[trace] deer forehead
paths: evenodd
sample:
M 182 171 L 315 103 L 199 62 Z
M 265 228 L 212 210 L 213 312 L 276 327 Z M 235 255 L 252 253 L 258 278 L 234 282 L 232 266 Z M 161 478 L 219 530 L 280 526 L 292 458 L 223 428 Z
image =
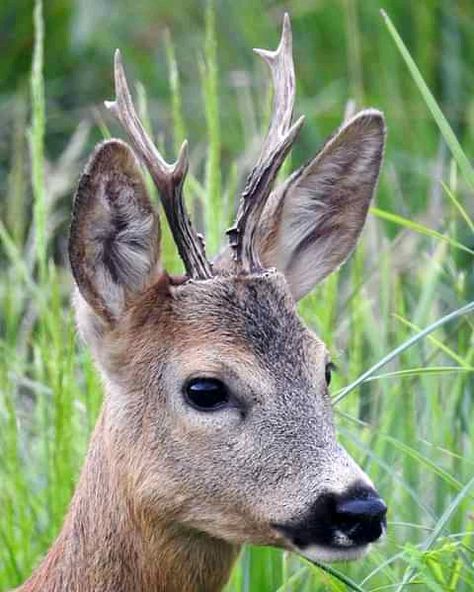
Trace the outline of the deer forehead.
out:
M 182 377 L 200 372 L 212 374 L 231 373 L 250 378 L 263 372 L 275 379 L 282 376 L 311 378 L 320 373 L 327 356 L 325 345 L 303 325 L 297 314 L 295 305 L 284 278 L 279 272 L 250 276 L 218 276 L 206 281 L 188 282 L 178 286 L 168 285 L 164 290 L 162 278 L 153 286 L 131 307 L 124 325 L 119 329 L 119 339 L 123 346 L 121 350 L 128 356 L 132 355 L 142 369 L 147 360 L 154 364 L 159 361 L 172 363 Z

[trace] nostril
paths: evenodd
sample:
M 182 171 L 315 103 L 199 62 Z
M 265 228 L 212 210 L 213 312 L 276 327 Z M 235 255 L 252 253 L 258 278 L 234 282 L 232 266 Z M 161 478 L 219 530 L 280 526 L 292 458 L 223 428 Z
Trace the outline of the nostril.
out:
M 338 501 L 336 504 L 334 516 L 334 524 L 335 528 L 348 537 L 356 544 L 367 544 L 375 541 L 382 536 L 386 523 L 387 506 L 379 496 L 371 496 L 362 498 L 351 498 Z

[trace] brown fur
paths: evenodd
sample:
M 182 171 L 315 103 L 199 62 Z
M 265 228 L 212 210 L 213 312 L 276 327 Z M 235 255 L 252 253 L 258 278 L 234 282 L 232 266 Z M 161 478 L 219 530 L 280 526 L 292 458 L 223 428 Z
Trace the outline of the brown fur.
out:
M 168 516 L 156 516 L 137 506 L 125 483 L 116 472 L 107 453 L 108 446 L 104 439 L 104 414 L 101 415 L 84 468 L 65 523 L 58 539 L 39 568 L 17 592 L 86 592 L 130 592 L 140 590 L 152 592 L 216 592 L 221 590 L 228 578 L 232 564 L 238 552 L 237 547 L 173 523 Z

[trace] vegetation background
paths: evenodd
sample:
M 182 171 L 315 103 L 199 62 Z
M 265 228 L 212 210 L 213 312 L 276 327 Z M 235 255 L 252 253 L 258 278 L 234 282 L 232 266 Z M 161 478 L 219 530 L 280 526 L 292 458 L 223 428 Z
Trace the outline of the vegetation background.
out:
M 34 32 L 34 0 L 2 0 L 0 10 L 0 590 L 8 590 L 27 577 L 58 532 L 79 472 L 101 397 L 100 382 L 87 351 L 77 343 L 69 301 L 71 280 L 66 261 L 67 228 L 75 182 L 90 149 L 103 135 L 122 133 L 104 109 L 102 101 L 113 96 L 112 59 L 114 48 L 121 47 L 130 79 L 144 82 L 136 88 L 141 109 L 170 160 L 185 135 L 190 141 L 192 174 L 187 184 L 189 203 L 199 226 L 206 232 L 211 253 L 216 250 L 265 127 L 270 101 L 267 71 L 249 49 L 277 46 L 283 10 L 292 15 L 297 83 L 297 109 L 307 120 L 291 158 L 293 166 L 311 156 L 340 122 L 348 99 L 360 106 L 373 106 L 385 111 L 389 132 L 383 176 L 361 245 L 346 266 L 323 283 L 300 306 L 305 319 L 330 346 L 339 368 L 333 383 L 340 438 L 371 475 L 390 506 L 388 537 L 363 562 L 320 568 L 294 556 L 270 549 L 246 548 L 228 586 L 228 592 L 391 590 L 473 591 L 474 587 L 474 377 L 473 259 L 474 249 L 474 174 L 469 161 L 474 149 L 474 6 L 472 0 L 421 0 L 414 2 L 364 0 L 214 1 L 49 0 L 37 5 Z M 180 269 L 170 240 L 165 247 L 168 268 Z

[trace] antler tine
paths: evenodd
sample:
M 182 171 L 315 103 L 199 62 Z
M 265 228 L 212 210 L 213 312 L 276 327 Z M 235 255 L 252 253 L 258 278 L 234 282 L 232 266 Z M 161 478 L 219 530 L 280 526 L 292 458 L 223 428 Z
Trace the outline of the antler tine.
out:
M 302 116 L 291 126 L 295 95 L 295 78 L 292 51 L 292 36 L 289 15 L 284 14 L 282 33 L 278 48 L 274 51 L 254 49 L 255 53 L 261 56 L 271 69 L 274 91 L 271 121 L 256 164 L 248 176 L 241 198 L 235 225 L 227 231 L 230 245 L 233 249 L 236 259 L 246 271 L 258 271 L 262 268 L 255 247 L 255 237 L 259 219 L 277 174 L 293 143 L 304 121 Z
M 292 50 L 292 35 L 290 19 L 288 13 L 284 13 L 282 33 L 278 48 L 274 51 L 256 48 L 252 50 L 265 61 L 271 70 L 274 91 L 272 116 L 268 131 L 262 146 L 258 163 L 264 158 L 268 150 L 272 148 L 275 140 L 280 139 L 284 136 L 290 127 L 293 112 L 295 96 L 295 77 Z
M 187 274 L 193 278 L 204 279 L 212 277 L 212 270 L 211 265 L 206 259 L 203 238 L 193 229 L 185 207 L 183 195 L 183 183 L 188 170 L 188 157 L 187 140 L 183 142 L 176 162 L 172 164 L 166 162 L 148 135 L 139 119 L 133 104 L 119 50 L 115 54 L 114 66 L 115 86 L 116 97 L 115 101 L 106 101 L 105 105 L 117 117 L 127 134 L 134 149 L 149 171 L 159 191 L 161 200 L 167 219 L 181 258 L 185 266 Z

